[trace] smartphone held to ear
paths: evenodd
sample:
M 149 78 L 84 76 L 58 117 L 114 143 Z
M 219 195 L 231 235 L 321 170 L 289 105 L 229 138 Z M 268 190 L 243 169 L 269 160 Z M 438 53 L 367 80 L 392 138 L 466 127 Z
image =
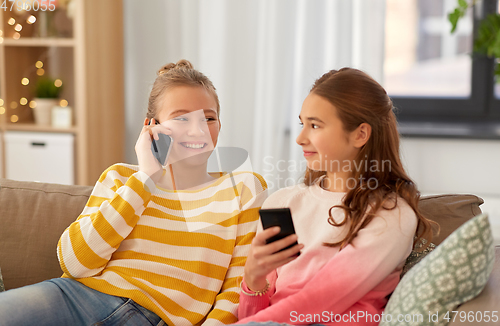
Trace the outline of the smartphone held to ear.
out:
M 159 133 L 158 135 L 159 139 L 157 140 L 156 141 L 153 137 L 152 140 L 151 149 L 153 154 L 158 161 L 163 166 L 166 164 L 170 150 L 172 139 L 169 135 L 164 135 L 166 134 Z
M 270 243 L 284 238 L 295 233 L 293 222 L 289 208 L 281 208 L 277 209 L 260 209 L 259 212 L 261 219 L 264 230 L 265 229 L 276 226 L 280 226 L 280 233 L 266 240 L 266 243 Z M 297 240 L 296 242 L 287 247 L 280 250 L 281 251 L 285 250 L 294 246 L 298 244 Z M 300 252 L 297 254 L 300 255 Z

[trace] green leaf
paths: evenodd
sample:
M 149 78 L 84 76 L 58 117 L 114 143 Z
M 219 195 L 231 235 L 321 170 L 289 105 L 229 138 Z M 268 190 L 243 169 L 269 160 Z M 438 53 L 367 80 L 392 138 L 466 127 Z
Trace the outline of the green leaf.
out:
M 461 8 L 466 9 L 468 8 L 468 4 L 466 0 L 458 0 L 458 3 Z
M 451 31 L 450 33 L 454 33 L 455 29 L 456 30 L 459 18 L 460 18 L 460 13 L 457 8 L 455 11 L 451 13 L 448 14 L 448 19 L 450 22 L 452 26 Z

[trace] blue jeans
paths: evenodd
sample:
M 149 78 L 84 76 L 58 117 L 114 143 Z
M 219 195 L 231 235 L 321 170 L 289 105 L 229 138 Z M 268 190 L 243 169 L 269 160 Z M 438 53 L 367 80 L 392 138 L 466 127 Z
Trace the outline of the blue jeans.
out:
M 60 325 L 84 326 L 97 325 L 101 326 L 122 325 L 130 326 L 141 325 L 152 325 L 157 326 L 166 325 L 156 314 L 136 303 L 131 299 L 109 295 L 92 289 L 72 279 L 64 278 L 58 278 L 0 293 L 0 326 L 33 325 L 47 326 Z

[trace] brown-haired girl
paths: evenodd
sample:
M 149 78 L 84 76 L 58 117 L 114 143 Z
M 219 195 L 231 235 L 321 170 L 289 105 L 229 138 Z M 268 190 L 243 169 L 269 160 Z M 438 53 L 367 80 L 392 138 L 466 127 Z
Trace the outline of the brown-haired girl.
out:
M 257 228 L 258 210 L 266 195 L 266 185 L 262 177 L 252 172 L 207 173 L 207 160 L 216 144 L 220 127 L 218 98 L 214 87 L 208 78 L 194 68 L 188 61 L 183 60 L 175 64 L 169 64 L 160 69 L 150 96 L 147 117 L 135 147 L 139 165 L 116 164 L 104 171 L 94 188 L 82 215 L 65 230 L 59 241 L 57 252 L 64 275 L 60 278 L 47 281 L 0 294 L 0 325 L 218 325 L 236 322 L 239 291 L 237 279 L 242 274 L 249 246 Z M 152 154 L 152 138 L 159 139 L 159 133 L 172 136 L 170 156 L 163 167 Z
M 430 223 L 418 212 L 419 191 L 403 169 L 399 153 L 399 138 L 392 102 L 383 88 L 373 79 L 362 71 L 348 68 L 327 72 L 316 81 L 304 102 L 299 118 L 303 128 L 296 141 L 302 148 L 308 164 L 304 184 L 282 189 L 270 196 L 262 208 L 290 207 L 297 234 L 269 244 L 265 241 L 279 232 L 278 226 L 258 233 L 252 243 L 241 286 L 239 313 L 239 324 L 269 322 L 266 324 L 316 324 L 333 325 L 337 324 L 378 325 L 389 295 L 398 284 L 403 265 L 413 246 L 415 235 L 418 240 L 431 237 Z M 289 249 L 278 251 L 294 243 L 298 239 L 300 243 Z

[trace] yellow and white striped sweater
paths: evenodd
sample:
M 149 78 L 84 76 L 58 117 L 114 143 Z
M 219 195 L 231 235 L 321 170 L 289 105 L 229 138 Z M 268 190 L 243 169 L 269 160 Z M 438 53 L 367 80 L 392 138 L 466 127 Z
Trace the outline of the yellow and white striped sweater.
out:
M 160 316 L 168 325 L 212 325 L 229 324 L 237 321 L 237 307 L 239 295 L 238 281 L 241 277 L 251 241 L 255 234 L 259 216 L 258 211 L 267 194 L 265 181 L 259 174 L 248 172 L 237 172 L 220 176 L 215 182 L 204 188 L 174 192 L 156 187 L 151 179 L 134 165 L 116 164 L 107 169 L 96 184 L 85 208 L 79 218 L 67 228 L 60 238 L 58 246 L 58 257 L 65 277 L 71 277 L 92 288 L 108 294 L 129 298 Z

